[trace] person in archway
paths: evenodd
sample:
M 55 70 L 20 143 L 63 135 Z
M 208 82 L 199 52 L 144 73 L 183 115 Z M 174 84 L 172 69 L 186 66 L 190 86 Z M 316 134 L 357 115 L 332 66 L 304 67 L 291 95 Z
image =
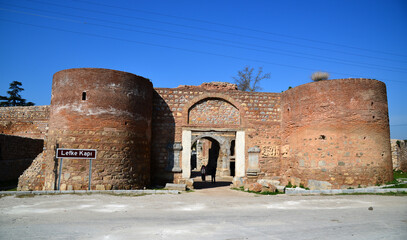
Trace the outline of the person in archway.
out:
M 201 177 L 203 182 L 206 182 L 206 169 L 205 165 L 202 165 L 200 172 L 201 170 Z
M 210 171 L 211 177 L 211 182 L 214 183 L 216 182 L 216 178 L 215 180 L 216 176 L 216 166 L 212 166 Z

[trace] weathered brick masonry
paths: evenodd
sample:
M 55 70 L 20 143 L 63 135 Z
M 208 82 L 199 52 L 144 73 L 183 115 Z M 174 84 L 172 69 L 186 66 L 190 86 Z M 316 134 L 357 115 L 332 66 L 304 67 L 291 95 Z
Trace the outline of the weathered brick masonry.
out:
M 46 150 L 43 155 L 42 159 L 36 159 L 39 163 L 34 166 L 40 173 L 33 173 L 31 177 L 41 175 L 41 181 L 35 186 L 30 186 L 30 188 L 42 190 L 54 189 L 57 181 L 58 162 L 54 159 L 56 147 L 82 149 L 98 149 L 97 160 L 93 162 L 92 171 L 92 189 L 120 189 L 141 188 L 150 184 L 150 161 L 152 98 L 152 84 L 147 79 L 131 74 L 117 71 L 101 69 L 71 69 L 58 72 L 54 75 L 52 93 L 49 126 L 49 130 L 46 141 Z M 62 172 L 61 190 L 70 189 L 87 189 L 89 166 L 88 160 L 73 160 L 64 160 Z M 25 189 L 25 183 L 21 183 L 21 189 Z M 29 175 L 26 183 L 30 182 Z
M 283 151 L 282 160 L 284 164 L 282 175 L 289 177 L 293 176 L 301 179 L 301 183 L 307 185 L 310 178 L 331 183 L 333 188 L 359 185 L 369 185 L 386 182 L 392 180 L 392 169 L 390 145 L 390 138 L 387 99 L 385 84 L 376 80 L 362 79 L 339 79 L 335 80 L 309 83 L 289 90 L 282 94 L 283 103 L 282 112 L 282 147 Z
M 30 106 L 28 107 L 4 107 L 0 108 L 0 133 L 5 134 L 31 138 L 38 139 L 44 139 L 47 129 L 49 117 L 49 106 Z
M 104 69 L 69 69 L 54 74 L 48 133 L 46 135 L 46 149 L 20 179 L 20 189 L 54 189 L 58 164 L 54 159 L 56 146 L 67 148 L 92 148 L 98 150 L 98 156 L 92 167 L 92 189 L 119 189 L 140 188 L 154 184 L 163 184 L 167 182 L 183 182 L 190 183 L 191 169 L 199 163 L 192 162 L 192 150 L 199 141 L 210 149 L 206 150 L 205 157 L 215 154 L 218 158 L 207 164 L 216 167 L 216 174 L 220 176 L 234 176 L 234 183 L 248 183 L 263 179 L 279 180 L 283 185 L 289 182 L 299 185 L 309 186 L 318 182 L 332 188 L 345 188 L 350 186 L 371 185 L 392 180 L 392 173 L 386 89 L 382 82 L 366 79 L 342 79 L 308 83 L 281 93 L 242 92 L 233 84 L 216 82 L 203 84 L 199 86 L 180 86 L 176 88 L 153 88 L 148 80 L 132 74 Z M 88 162 L 83 160 L 69 160 L 64 163 L 61 189 L 87 189 Z

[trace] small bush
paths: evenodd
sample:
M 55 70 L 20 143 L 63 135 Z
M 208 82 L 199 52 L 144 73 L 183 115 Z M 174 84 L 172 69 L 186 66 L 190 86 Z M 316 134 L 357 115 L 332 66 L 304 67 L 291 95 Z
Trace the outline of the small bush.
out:
M 329 73 L 325 72 L 315 72 L 311 75 L 311 79 L 314 81 L 317 81 L 328 80 L 329 77 Z

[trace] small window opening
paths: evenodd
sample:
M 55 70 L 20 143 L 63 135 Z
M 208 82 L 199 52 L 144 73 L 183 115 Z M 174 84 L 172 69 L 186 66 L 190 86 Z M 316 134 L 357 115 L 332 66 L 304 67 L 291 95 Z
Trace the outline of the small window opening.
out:
M 87 100 L 86 97 L 86 92 L 83 92 L 82 95 L 82 100 Z
M 375 119 L 375 116 L 372 116 L 373 119 Z
M 371 102 L 371 106 L 373 106 L 373 104 L 375 103 Z
M 326 136 L 324 135 L 320 135 L 319 139 L 325 140 L 326 138 Z

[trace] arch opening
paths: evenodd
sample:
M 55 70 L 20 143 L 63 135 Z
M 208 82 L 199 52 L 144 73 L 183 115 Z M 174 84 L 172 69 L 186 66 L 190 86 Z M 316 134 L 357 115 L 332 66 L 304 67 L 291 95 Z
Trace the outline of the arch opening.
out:
M 232 178 L 230 175 L 230 168 L 229 164 L 230 156 L 230 144 L 231 140 L 223 136 L 222 137 L 223 132 L 213 132 L 209 133 L 199 134 L 191 140 L 191 178 L 194 179 L 194 189 L 210 188 L 222 186 L 227 186 L 231 184 Z M 202 175 L 202 168 L 205 167 L 205 176 Z M 234 141 L 234 134 L 233 139 Z

